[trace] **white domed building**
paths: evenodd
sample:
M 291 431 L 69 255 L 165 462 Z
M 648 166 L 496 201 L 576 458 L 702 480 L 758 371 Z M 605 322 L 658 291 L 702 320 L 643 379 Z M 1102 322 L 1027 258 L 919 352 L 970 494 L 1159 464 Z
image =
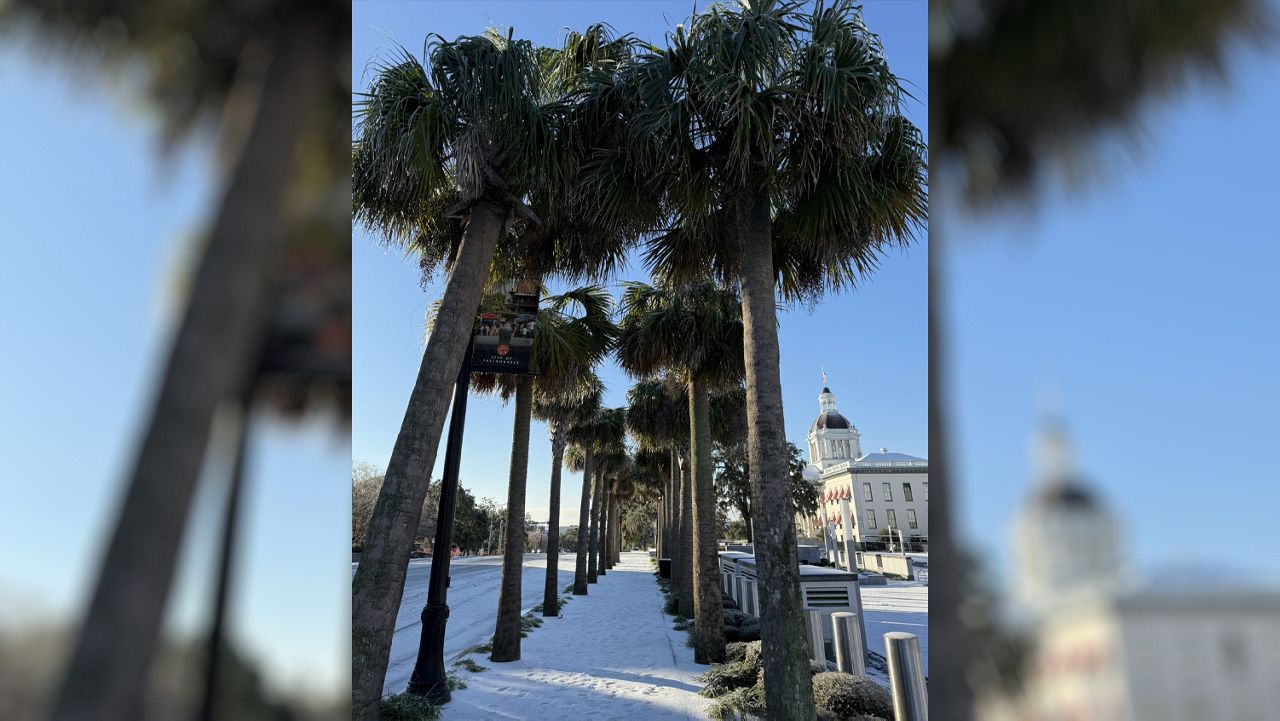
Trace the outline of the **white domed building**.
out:
M 1073 471 L 1065 430 L 1060 423 L 1050 422 L 1038 437 L 1037 455 L 1040 468 L 1035 490 L 1014 522 L 1013 537 L 1018 600 L 1025 610 L 1040 614 L 1060 605 L 1114 590 L 1122 574 L 1121 541 L 1118 521 Z
M 883 529 L 890 529 L 895 545 L 900 537 L 906 541 L 928 542 L 928 460 L 882 448 L 875 452 L 863 454 L 861 444 L 861 434 L 852 421 L 838 411 L 836 395 L 825 384 L 818 398 L 820 410 L 808 433 L 809 464 L 804 477 L 818 488 L 819 504 L 818 512 L 810 518 L 801 518 L 799 528 L 815 538 L 824 527 L 831 538 L 841 542 L 847 538 L 852 541 L 881 540 Z

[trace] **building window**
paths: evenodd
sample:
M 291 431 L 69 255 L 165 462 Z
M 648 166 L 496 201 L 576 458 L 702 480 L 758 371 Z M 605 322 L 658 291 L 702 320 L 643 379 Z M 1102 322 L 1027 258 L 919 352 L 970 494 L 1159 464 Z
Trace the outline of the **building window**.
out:
M 916 513 L 914 509 L 907 509 L 907 517 L 910 530 L 911 529 L 917 529 L 918 527 Z
M 913 494 L 912 489 L 910 483 L 903 482 L 903 494 L 904 500 L 909 502 L 913 501 Z
M 887 523 L 890 529 L 896 528 L 896 513 L 894 509 L 886 509 Z
M 883 483 L 882 482 L 883 498 L 884 501 L 892 501 L 891 484 L 887 482 Z
M 923 482 L 924 500 L 926 503 L 929 500 L 928 495 L 928 481 Z
M 863 497 L 865 502 L 869 502 L 873 501 L 872 488 L 870 483 L 863 483 Z
M 867 517 L 867 528 L 872 529 L 877 529 L 877 523 L 874 509 L 867 509 L 866 513 Z

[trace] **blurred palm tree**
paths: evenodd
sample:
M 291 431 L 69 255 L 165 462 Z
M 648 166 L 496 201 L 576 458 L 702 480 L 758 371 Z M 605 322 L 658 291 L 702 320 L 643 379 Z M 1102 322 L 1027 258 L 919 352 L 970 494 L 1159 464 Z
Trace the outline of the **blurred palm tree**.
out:
M 0 31 L 35 33 L 69 59 L 124 74 L 141 67 L 145 85 L 141 90 L 159 116 L 166 148 L 190 138 L 213 119 L 223 128 L 217 147 L 223 168 L 219 196 L 138 449 L 131 463 L 124 497 L 53 714 L 60 719 L 123 719 L 141 716 L 148 668 L 153 658 L 196 483 L 205 458 L 214 416 L 222 407 L 238 411 L 241 437 L 254 405 L 297 413 L 335 402 L 341 417 L 349 416 L 350 348 L 349 220 L 340 208 L 347 191 L 349 73 L 345 69 L 349 44 L 349 18 L 343 5 L 327 2 L 306 5 L 272 2 L 230 6 L 220 3 L 43 2 L 15 0 L 0 7 Z M 228 559 L 238 475 L 231 483 L 223 557 Z M 222 603 L 215 614 L 210 666 L 216 666 Z M 216 672 L 211 669 L 205 685 L 217 688 Z M 226 595 L 224 560 L 219 596 Z
M 931 148 L 943 172 L 933 191 L 943 194 L 942 207 L 987 210 L 1009 199 L 1023 200 L 1053 175 L 1074 171 L 1091 146 L 1108 133 L 1133 134 L 1141 124 L 1140 112 L 1152 99 L 1173 94 L 1198 75 L 1226 78 L 1229 54 L 1239 45 L 1273 40 L 1276 8 L 1265 0 L 1138 0 L 1120 3 L 1099 0 L 1065 3 L 1040 3 L 1017 0 L 930 0 L 930 108 Z M 948 709 L 948 717 L 964 721 L 972 717 L 972 679 L 972 641 L 966 619 L 982 615 L 966 609 L 979 594 L 972 588 L 971 566 L 959 552 L 955 523 L 946 380 L 939 370 L 947 368 L 947 326 L 938 301 L 947 290 L 940 248 L 943 231 L 935 222 L 931 233 L 929 333 L 930 373 L 929 403 L 930 473 L 934 477 L 932 547 L 934 618 L 932 642 L 947 652 L 936 657 L 930 687 L 932 704 Z

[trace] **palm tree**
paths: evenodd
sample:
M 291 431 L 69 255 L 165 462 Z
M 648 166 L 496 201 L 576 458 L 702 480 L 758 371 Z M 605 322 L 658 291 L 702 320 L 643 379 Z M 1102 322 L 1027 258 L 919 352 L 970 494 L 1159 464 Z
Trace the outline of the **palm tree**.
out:
M 622 367 L 634 375 L 648 378 L 665 371 L 675 371 L 684 379 L 688 404 L 692 490 L 694 617 L 694 638 L 695 661 L 701 663 L 723 662 L 724 641 L 717 541 L 716 500 L 711 459 L 712 442 L 710 404 L 711 389 L 740 383 L 743 334 L 737 296 L 707 281 L 677 288 L 657 288 L 641 283 L 628 283 L 623 295 L 618 354 Z
M 799 0 L 761 0 L 736 6 L 712 5 L 669 34 L 666 49 L 656 49 L 620 70 L 613 85 L 627 91 L 622 117 L 636 139 L 622 150 L 601 150 L 591 162 L 595 182 L 607 186 L 639 166 L 665 188 L 672 230 L 654 236 L 646 257 L 676 282 L 710 271 L 741 290 L 744 329 L 749 455 L 756 512 L 755 541 L 763 614 L 771 620 L 762 630 L 766 707 L 779 719 L 810 719 L 814 713 L 804 641 L 795 530 L 787 495 L 775 288 L 787 299 L 818 299 L 825 291 L 850 286 L 875 266 L 883 250 L 908 241 L 926 217 L 924 145 L 919 132 L 901 113 L 904 93 L 889 68 L 878 39 L 867 29 L 853 0 L 814 4 L 808 14 Z M 726 228 L 727 238 L 711 231 Z
M 569 430 L 574 424 L 583 422 L 599 409 L 602 400 L 603 386 L 598 377 L 593 373 L 579 379 L 578 387 L 571 392 L 558 394 L 534 394 L 534 417 L 547 423 L 552 447 L 552 462 L 548 526 L 547 567 L 543 607 L 543 616 L 557 616 L 559 612 L 559 585 L 558 572 L 561 471 L 564 464 Z
M 534 339 L 534 359 L 537 376 L 480 374 L 474 384 L 480 391 L 499 392 L 504 398 L 515 397 L 515 424 L 508 493 L 505 549 L 497 619 L 490 660 L 498 663 L 520 659 L 521 620 L 520 616 L 525 534 L 525 507 L 529 434 L 536 394 L 549 398 L 563 398 L 580 395 L 583 380 L 592 375 L 591 369 L 611 350 L 616 331 L 611 319 L 613 300 L 603 287 L 594 285 L 575 289 L 544 299 L 545 306 L 537 313 L 537 332 Z
M 155 384 L 155 396 L 123 482 L 124 494 L 54 706 L 53 718 L 133 718 L 139 714 L 198 480 L 206 462 L 213 417 L 223 410 L 240 415 L 248 404 L 292 412 L 317 410 L 310 393 L 318 388 L 338 399 L 339 414 L 349 414 L 350 350 L 325 341 L 349 334 L 349 244 L 345 217 L 326 211 L 345 186 L 344 169 L 347 120 L 341 108 L 349 94 L 349 74 L 337 69 L 348 36 L 331 19 L 336 2 L 303 7 L 267 2 L 247 12 L 211 2 L 176 12 L 163 3 L 98 2 L 90 6 L 17 0 L 0 7 L 0 32 L 35 31 L 44 50 L 68 50 L 82 82 L 84 67 L 128 68 L 130 77 L 142 76 L 147 102 L 158 111 L 165 148 L 172 148 L 212 120 L 228 130 L 216 149 L 222 167 L 208 229 L 181 316 Z M 301 296 L 325 309 L 299 324 L 294 303 Z M 307 275 L 298 273 L 293 261 L 306 257 Z M 216 631 L 209 648 L 214 662 L 218 647 Z M 287 207 L 304 209 L 302 217 L 292 217 Z M 232 468 L 238 464 L 237 451 L 229 450 Z M 176 42 L 189 52 L 171 53 Z
M 535 184 L 555 181 L 548 157 L 554 145 L 554 118 L 542 102 L 544 77 L 533 44 L 491 31 L 449 42 L 435 35 L 428 40 L 429 70 L 410 53 L 380 66 L 370 89 L 355 103 L 359 134 L 352 148 L 352 216 L 394 243 L 417 245 L 425 272 L 443 265 L 449 275 L 422 362 L 387 469 L 352 589 L 353 718 L 373 718 L 377 713 L 395 620 L 403 591 L 409 549 L 434 462 L 454 380 L 458 373 L 498 241 L 517 215 L 532 216 L 522 199 Z
M 612 446 L 620 445 L 624 430 L 625 415 L 621 409 L 602 409 L 571 426 L 567 435 L 576 450 L 581 450 L 583 476 L 574 587 L 573 595 L 585 595 L 588 591 L 588 584 L 595 581 L 590 572 L 590 559 L 593 542 L 591 531 L 593 525 L 592 500 L 596 493 L 593 488 L 598 482 L 601 463 L 598 459 L 603 457 Z M 570 469 L 577 470 L 575 463 L 570 463 Z
M 677 599 L 677 612 L 686 618 L 694 615 L 693 555 L 691 509 L 687 480 L 689 467 L 688 453 L 689 431 L 688 401 L 685 397 L 686 386 L 672 378 L 637 382 L 628 392 L 627 428 L 643 448 L 666 451 L 669 455 L 670 482 L 664 494 L 669 510 L 670 526 L 668 539 L 672 586 Z

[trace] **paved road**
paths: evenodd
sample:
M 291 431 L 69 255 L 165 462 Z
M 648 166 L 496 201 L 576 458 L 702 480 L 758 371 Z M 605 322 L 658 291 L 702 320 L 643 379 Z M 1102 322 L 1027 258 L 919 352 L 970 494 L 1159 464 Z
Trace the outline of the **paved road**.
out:
M 454 558 L 450 565 L 451 579 L 447 601 L 451 608 L 446 628 L 445 655 L 446 661 L 467 648 L 487 642 L 494 632 L 501 579 L 501 556 Z M 384 693 L 397 693 L 404 690 L 412 673 L 417 654 L 421 632 L 420 614 L 426 601 L 432 559 L 414 559 L 410 561 L 384 685 Z M 522 608 L 527 609 L 542 602 L 545 582 L 546 558 L 544 554 L 525 554 L 521 588 Z M 562 589 L 573 581 L 576 555 L 562 553 L 559 558 L 558 588 Z M 357 564 L 352 564 L 353 576 Z

